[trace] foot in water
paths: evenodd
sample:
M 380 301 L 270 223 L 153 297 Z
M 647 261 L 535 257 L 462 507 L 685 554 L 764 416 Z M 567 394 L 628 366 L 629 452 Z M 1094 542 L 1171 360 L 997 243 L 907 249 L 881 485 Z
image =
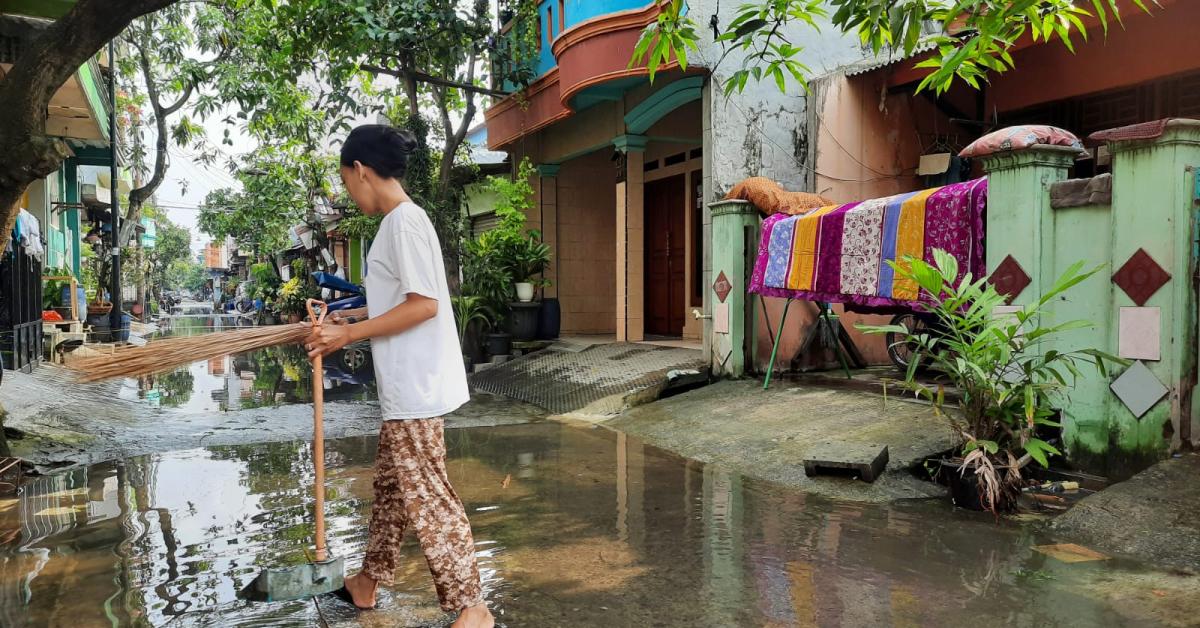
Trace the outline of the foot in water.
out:
M 494 618 L 484 603 L 479 604 L 463 609 L 456 621 L 452 624 L 451 628 L 493 628 L 495 624 Z
M 374 609 L 376 602 L 377 583 L 367 575 L 360 573 L 345 579 L 345 590 L 350 594 L 353 605 L 358 608 L 364 610 Z

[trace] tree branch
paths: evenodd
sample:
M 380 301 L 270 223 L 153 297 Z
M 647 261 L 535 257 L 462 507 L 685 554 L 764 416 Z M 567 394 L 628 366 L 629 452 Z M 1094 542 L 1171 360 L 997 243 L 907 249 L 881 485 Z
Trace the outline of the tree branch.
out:
M 150 180 L 144 185 L 131 191 L 129 197 L 128 220 L 137 219 L 136 213 L 140 212 L 141 206 L 154 192 L 164 180 L 167 167 L 168 142 L 167 113 L 161 102 L 161 97 L 153 73 L 153 66 L 147 50 L 150 40 L 148 34 L 144 34 L 141 41 L 136 44 L 139 65 L 146 85 L 148 101 L 154 113 L 156 129 L 155 160 Z M 126 241 L 126 230 L 122 228 L 122 244 Z
M 371 64 L 363 64 L 359 66 L 362 70 L 376 74 L 382 74 L 404 79 L 411 79 L 421 83 L 462 90 L 469 93 L 474 93 L 501 98 L 508 96 L 510 92 L 501 91 L 446 79 L 438 77 L 417 71 L 399 70 Z
M 169 116 L 180 110 L 187 102 L 190 98 L 197 85 L 197 81 L 189 81 L 179 99 L 171 105 L 161 108 L 164 116 Z

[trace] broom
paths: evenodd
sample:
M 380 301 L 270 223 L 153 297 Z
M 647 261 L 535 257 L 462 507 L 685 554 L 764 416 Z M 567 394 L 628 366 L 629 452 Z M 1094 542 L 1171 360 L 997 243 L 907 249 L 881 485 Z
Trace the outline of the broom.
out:
M 301 323 L 274 326 L 246 328 L 184 337 L 172 337 L 151 341 L 141 347 L 125 346 L 107 354 L 91 356 L 72 361 L 69 367 L 76 372 L 79 382 L 92 382 L 124 377 L 134 377 L 170 371 L 192 363 L 279 345 L 298 343 L 311 333 L 311 326 Z

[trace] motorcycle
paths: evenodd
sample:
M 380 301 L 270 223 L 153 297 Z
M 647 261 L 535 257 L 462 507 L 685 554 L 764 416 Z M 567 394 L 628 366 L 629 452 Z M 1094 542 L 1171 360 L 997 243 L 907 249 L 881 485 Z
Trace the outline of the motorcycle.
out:
M 349 282 L 331 273 L 319 271 L 311 274 L 318 287 L 352 295 L 328 303 L 329 312 L 365 307 L 366 303 L 365 291 L 362 286 Z
M 889 324 L 902 327 L 908 330 L 907 334 L 889 331 L 884 335 L 890 361 L 902 372 L 907 372 L 909 365 L 914 359 L 921 360 L 919 344 L 906 339 L 914 335 L 929 333 L 938 327 L 938 322 L 935 316 L 929 314 L 909 312 L 896 315 L 890 320 Z
M 347 281 L 330 273 L 317 271 L 311 274 L 318 287 L 352 295 L 328 302 L 328 310 L 333 312 L 360 308 L 366 305 L 365 290 L 360 286 Z M 361 373 L 369 373 L 373 365 L 369 341 L 361 341 L 347 346 L 337 352 L 332 358 L 331 362 L 338 365 L 347 373 L 356 377 Z

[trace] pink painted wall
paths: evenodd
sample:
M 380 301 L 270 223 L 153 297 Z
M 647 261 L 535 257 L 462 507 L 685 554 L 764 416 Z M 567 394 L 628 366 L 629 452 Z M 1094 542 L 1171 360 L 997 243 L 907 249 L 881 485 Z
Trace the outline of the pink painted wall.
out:
M 892 94 L 883 98 L 885 77 L 868 75 L 855 77 L 834 75 L 814 82 L 811 103 L 815 108 L 815 191 L 838 202 L 846 202 L 886 196 L 919 189 L 924 186 L 915 174 L 919 159 L 933 132 L 953 132 L 948 120 L 924 98 L 905 94 Z M 792 305 L 783 334 L 775 368 L 786 368 L 815 319 L 817 308 L 813 303 L 797 302 Z M 886 323 L 888 317 L 844 313 L 842 321 L 867 361 L 873 364 L 887 364 L 886 344 L 881 337 L 861 334 L 854 326 L 857 322 Z M 785 301 L 781 299 L 765 299 L 765 308 L 760 308 L 757 339 L 757 369 L 765 369 L 771 352 L 771 330 L 778 329 Z M 963 142 L 971 140 L 963 131 Z

